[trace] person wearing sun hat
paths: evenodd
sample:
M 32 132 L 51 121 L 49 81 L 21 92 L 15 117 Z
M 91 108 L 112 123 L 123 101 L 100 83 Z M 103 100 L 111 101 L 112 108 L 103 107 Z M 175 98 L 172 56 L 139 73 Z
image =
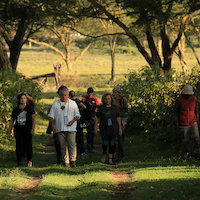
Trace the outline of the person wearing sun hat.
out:
M 176 100 L 172 110 L 172 116 L 174 124 L 180 128 L 183 137 L 184 153 L 184 157 L 185 159 L 190 157 L 191 156 L 189 146 L 189 142 L 190 136 L 194 141 L 194 150 L 193 155 L 199 159 L 200 150 L 199 147 L 199 127 L 198 129 L 199 123 L 199 116 L 198 112 L 197 99 L 194 95 L 193 87 L 190 85 L 185 85 L 183 88 L 182 93 Z
M 120 86 L 116 86 L 113 88 L 113 92 L 114 104 L 115 105 L 119 108 L 120 112 L 121 123 L 122 127 L 122 135 L 119 135 L 119 133 L 117 139 L 118 143 L 118 161 L 121 162 L 122 162 L 124 155 L 124 140 L 126 128 L 128 113 L 129 115 L 129 107 L 127 102 L 122 95 L 122 90 Z M 115 152 L 113 155 L 113 159 L 115 156 Z

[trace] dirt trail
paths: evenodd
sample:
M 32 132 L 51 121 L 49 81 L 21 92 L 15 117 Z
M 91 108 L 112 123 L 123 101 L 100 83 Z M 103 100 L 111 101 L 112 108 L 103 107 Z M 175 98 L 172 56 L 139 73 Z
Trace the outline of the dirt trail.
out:
M 115 198 L 120 199 L 128 199 L 130 194 L 131 194 L 137 189 L 135 188 L 129 188 L 127 185 L 127 183 L 132 182 L 131 176 L 130 172 L 126 171 L 114 171 L 110 172 L 113 178 L 113 182 L 116 184 L 116 188 L 113 190 L 108 191 L 111 192 Z
M 41 180 L 39 177 L 34 177 L 30 179 L 26 179 L 28 180 L 17 190 L 10 196 L 12 196 L 12 200 L 21 200 L 29 195 L 35 191 Z
M 117 199 L 128 199 L 129 195 L 135 191 L 137 189 L 135 188 L 131 188 L 127 187 L 127 183 L 131 182 L 132 181 L 130 172 L 128 171 L 117 171 L 118 168 L 117 165 L 116 165 L 109 166 L 113 169 L 112 170 L 110 173 L 113 178 L 113 181 L 116 186 L 115 189 L 111 190 L 108 190 L 108 192 L 112 193 L 113 196 Z M 21 200 L 25 198 L 33 193 L 34 193 L 41 181 L 42 180 L 38 177 L 33 177 L 29 179 L 27 179 L 27 180 L 22 186 L 11 195 L 12 196 L 12 200 Z M 44 152 L 49 153 L 53 152 L 55 151 L 53 143 L 53 139 L 50 135 L 47 140 L 47 143 L 44 149 Z M 94 144 L 95 148 L 95 150 L 99 152 L 101 154 L 102 149 L 101 148 L 101 144 Z

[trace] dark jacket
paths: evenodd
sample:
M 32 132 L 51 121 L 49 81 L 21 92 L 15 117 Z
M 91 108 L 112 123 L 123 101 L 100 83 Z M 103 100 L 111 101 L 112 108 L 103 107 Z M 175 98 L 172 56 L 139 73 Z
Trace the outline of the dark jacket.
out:
M 196 122 L 197 122 L 199 126 L 199 119 L 198 110 L 197 101 L 196 97 L 192 95 L 189 99 L 185 98 L 186 97 L 182 94 L 181 96 L 177 98 L 174 106 L 172 110 L 172 114 L 173 122 L 178 122 L 179 126 L 189 126 L 195 123 Z

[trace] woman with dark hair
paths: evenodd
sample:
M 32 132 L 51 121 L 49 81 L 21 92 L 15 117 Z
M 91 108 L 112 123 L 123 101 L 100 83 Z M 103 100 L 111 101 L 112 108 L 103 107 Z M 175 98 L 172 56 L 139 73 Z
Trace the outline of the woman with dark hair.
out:
M 112 160 L 112 156 L 115 151 L 115 142 L 117 134 L 121 135 L 122 134 L 121 125 L 120 113 L 119 108 L 115 105 L 113 105 L 113 99 L 111 93 L 107 93 L 102 96 L 102 101 L 103 105 L 101 105 L 97 111 L 95 123 L 94 128 L 94 132 L 96 136 L 98 134 L 97 129 L 98 123 L 100 119 L 100 131 L 102 139 L 102 144 L 103 154 L 101 160 L 102 163 L 105 163 L 106 160 L 107 150 L 109 146 L 109 164 L 113 164 Z
M 22 160 L 23 151 L 25 151 L 27 155 L 28 167 L 32 167 L 32 136 L 34 135 L 35 123 L 36 125 L 35 116 L 35 112 L 32 106 L 31 106 L 27 104 L 28 102 L 27 95 L 26 93 L 22 93 L 18 95 L 18 106 L 13 109 L 10 122 L 9 127 L 7 138 L 9 141 L 11 136 L 11 131 L 14 123 L 15 121 L 15 128 L 16 134 L 15 132 L 16 146 L 16 153 L 18 164 L 18 166 L 21 166 Z

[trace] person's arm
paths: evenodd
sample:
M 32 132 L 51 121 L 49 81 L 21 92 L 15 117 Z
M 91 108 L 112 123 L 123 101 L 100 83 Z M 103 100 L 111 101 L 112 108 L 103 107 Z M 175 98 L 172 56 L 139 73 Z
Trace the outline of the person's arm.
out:
M 177 99 L 176 100 L 176 101 L 172 109 L 172 119 L 175 125 L 178 126 L 179 116 L 179 103 Z
M 121 113 L 121 117 L 127 117 L 130 111 L 127 101 L 124 99 L 123 100 Z
M 99 118 L 97 117 L 95 118 L 94 129 L 94 135 L 98 136 L 96 135 L 98 135 L 97 126 L 98 128 Z
M 54 123 L 54 119 L 51 117 L 49 117 L 49 121 L 51 126 L 51 130 L 54 132 L 56 132 L 57 129 Z
M 30 134 L 33 136 L 35 133 L 35 127 L 36 123 L 35 114 L 32 114 L 31 118 L 32 122 L 32 128 Z
M 67 126 L 71 126 L 75 121 L 79 119 L 79 116 L 75 116 L 73 119 L 73 120 L 70 121 Z
M 197 123 L 199 127 L 199 116 L 198 105 L 196 101 L 195 114 L 197 119 Z
M 119 134 L 121 137 L 122 133 L 121 122 L 121 118 L 119 117 L 117 117 L 117 120 L 119 128 Z
M 14 119 L 12 117 L 9 123 L 9 127 L 7 137 L 8 140 L 10 140 L 12 127 L 13 127 Z
M 87 108 L 82 102 L 81 104 L 80 102 L 79 107 L 81 111 L 87 109 Z
M 30 103 L 34 108 L 35 105 L 34 100 L 30 95 L 29 96 L 27 92 L 26 95 L 26 96 Z

